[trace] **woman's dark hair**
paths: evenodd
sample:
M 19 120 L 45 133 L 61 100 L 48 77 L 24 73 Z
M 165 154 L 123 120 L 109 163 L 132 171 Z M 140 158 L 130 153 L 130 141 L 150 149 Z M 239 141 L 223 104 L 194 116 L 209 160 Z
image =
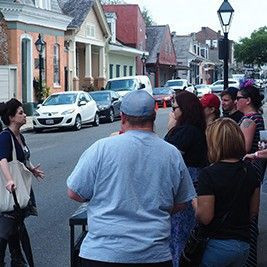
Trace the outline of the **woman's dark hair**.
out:
M 201 103 L 197 96 L 190 92 L 186 91 L 181 91 L 183 92 L 177 92 L 175 98 L 177 104 L 182 112 L 182 114 L 179 120 L 179 125 L 189 124 L 194 126 L 204 131 L 205 131 L 206 127 L 206 122 L 203 108 Z
M 10 123 L 10 121 L 9 116 L 14 117 L 16 113 L 18 108 L 22 106 L 22 103 L 16 99 L 14 98 L 13 98 L 8 101 L 4 103 L 5 102 L 0 103 L 0 112 L 1 120 L 2 120 L 4 124 L 8 126 Z
M 247 98 L 248 96 L 251 100 L 251 103 L 253 107 L 257 110 L 259 110 L 262 105 L 263 96 L 260 93 L 260 89 L 253 85 L 249 85 L 251 86 L 247 86 L 240 89 L 241 95 Z

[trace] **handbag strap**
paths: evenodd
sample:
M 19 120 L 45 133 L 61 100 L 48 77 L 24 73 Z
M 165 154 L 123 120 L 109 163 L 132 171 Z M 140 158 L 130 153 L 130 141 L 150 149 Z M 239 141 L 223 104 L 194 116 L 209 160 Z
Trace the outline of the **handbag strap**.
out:
M 10 135 L 12 147 L 12 160 L 17 160 L 16 148 L 15 145 L 14 138 L 11 132 L 7 130 L 5 130 L 0 133 L 8 132 Z

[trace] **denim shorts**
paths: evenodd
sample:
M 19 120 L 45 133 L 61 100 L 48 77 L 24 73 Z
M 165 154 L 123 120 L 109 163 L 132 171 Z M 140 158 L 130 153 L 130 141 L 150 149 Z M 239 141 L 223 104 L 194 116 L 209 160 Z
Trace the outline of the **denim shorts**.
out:
M 249 243 L 243 241 L 230 239 L 225 240 L 213 239 L 209 239 L 206 249 L 203 256 L 202 261 L 200 266 L 203 267 L 227 267 L 225 266 L 238 267 L 243 266 L 246 262 L 249 252 L 249 247 L 250 249 Z

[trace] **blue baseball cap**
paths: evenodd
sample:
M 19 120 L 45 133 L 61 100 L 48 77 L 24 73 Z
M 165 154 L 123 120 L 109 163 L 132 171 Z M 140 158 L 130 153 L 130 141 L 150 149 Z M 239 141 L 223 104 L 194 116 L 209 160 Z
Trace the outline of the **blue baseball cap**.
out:
M 129 116 L 140 117 L 150 116 L 154 114 L 155 112 L 155 101 L 154 99 L 147 91 L 143 90 L 136 90 L 127 94 L 123 97 L 120 109 L 121 112 Z

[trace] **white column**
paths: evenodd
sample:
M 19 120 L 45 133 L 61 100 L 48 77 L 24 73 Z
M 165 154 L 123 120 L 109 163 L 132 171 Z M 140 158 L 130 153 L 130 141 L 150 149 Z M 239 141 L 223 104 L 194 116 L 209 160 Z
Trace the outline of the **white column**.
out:
M 104 78 L 105 78 L 105 64 L 106 66 L 105 59 L 105 51 L 104 47 L 100 47 L 99 52 L 99 77 Z
M 86 44 L 85 53 L 85 77 L 87 78 L 91 78 L 92 76 L 92 63 L 91 48 L 91 44 Z

